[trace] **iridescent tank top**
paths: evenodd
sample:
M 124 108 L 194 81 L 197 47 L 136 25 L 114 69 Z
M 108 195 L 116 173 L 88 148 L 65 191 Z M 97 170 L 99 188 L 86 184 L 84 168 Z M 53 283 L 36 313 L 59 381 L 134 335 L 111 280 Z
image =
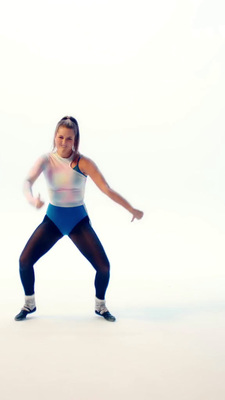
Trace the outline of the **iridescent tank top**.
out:
M 47 184 L 49 195 L 49 200 L 51 204 L 56 206 L 63 207 L 74 207 L 79 206 L 84 204 L 84 200 L 85 186 L 87 177 L 80 171 L 77 165 L 74 170 L 71 167 L 71 163 L 73 159 L 73 155 L 69 158 L 62 158 L 56 153 L 50 153 L 42 157 L 42 170 L 44 174 Z

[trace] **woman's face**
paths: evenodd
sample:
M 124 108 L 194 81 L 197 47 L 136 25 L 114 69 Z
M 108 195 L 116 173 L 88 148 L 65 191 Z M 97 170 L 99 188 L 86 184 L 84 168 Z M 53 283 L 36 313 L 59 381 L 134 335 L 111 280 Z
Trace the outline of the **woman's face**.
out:
M 73 129 L 62 126 L 58 128 L 58 130 L 55 137 L 55 145 L 57 149 L 57 153 L 62 157 L 64 158 L 68 158 L 71 156 L 73 149 L 75 137 L 75 134 Z

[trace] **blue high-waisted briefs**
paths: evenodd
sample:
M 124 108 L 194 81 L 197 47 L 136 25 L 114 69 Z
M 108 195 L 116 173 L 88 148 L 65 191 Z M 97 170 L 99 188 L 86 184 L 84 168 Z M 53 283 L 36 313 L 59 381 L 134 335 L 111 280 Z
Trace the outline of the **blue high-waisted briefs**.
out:
M 84 205 L 73 207 L 60 207 L 49 204 L 47 210 L 46 215 L 50 218 L 52 222 L 56 225 L 63 235 L 69 235 L 69 234 L 76 225 L 84 218 L 88 215 Z

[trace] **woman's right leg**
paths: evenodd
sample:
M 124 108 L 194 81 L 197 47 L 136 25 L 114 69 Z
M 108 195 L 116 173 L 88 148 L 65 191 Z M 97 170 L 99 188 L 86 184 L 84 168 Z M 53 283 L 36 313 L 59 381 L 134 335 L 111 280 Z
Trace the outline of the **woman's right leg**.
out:
M 48 252 L 53 245 L 63 236 L 62 234 L 53 222 L 45 215 L 43 222 L 39 225 L 30 238 L 27 243 L 20 257 L 20 275 L 25 294 L 25 304 L 20 313 L 15 316 L 15 320 L 18 321 L 24 320 L 29 313 L 36 311 L 35 299 L 34 292 L 34 287 L 35 279 L 34 270 L 33 266 L 44 254 Z
M 43 222 L 39 225 L 30 238 L 21 254 L 19 262 L 20 266 L 20 276 L 22 284 L 24 289 L 25 295 L 30 296 L 34 294 L 34 284 L 35 280 L 34 269 L 33 267 L 36 262 L 53 247 L 53 246 L 63 235 L 52 221 L 45 215 Z

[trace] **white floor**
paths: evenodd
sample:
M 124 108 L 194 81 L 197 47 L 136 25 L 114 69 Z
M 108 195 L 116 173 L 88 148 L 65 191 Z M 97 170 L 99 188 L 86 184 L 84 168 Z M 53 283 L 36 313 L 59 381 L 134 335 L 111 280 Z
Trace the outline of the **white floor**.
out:
M 165 215 L 160 227 L 160 217 L 155 213 L 146 240 L 142 242 L 142 259 L 136 248 L 141 229 L 147 225 L 137 225 L 125 231 L 128 242 L 120 246 L 121 234 L 117 243 L 109 245 L 107 235 L 104 239 L 112 260 L 112 276 L 107 298 L 109 310 L 117 316 L 117 323 L 109 323 L 93 313 L 94 300 L 93 281 L 94 274 L 82 257 L 74 253 L 74 260 L 78 261 L 79 269 L 68 263 L 63 263 L 66 254 L 69 258 L 71 245 L 67 239 L 41 260 L 36 274 L 37 312 L 21 323 L 12 319 L 22 306 L 23 296 L 18 277 L 17 259 L 23 238 L 19 238 L 15 248 L 9 253 L 6 246 L 7 236 L 3 250 L 6 260 L 11 259 L 8 274 L 1 272 L 1 310 L 0 329 L 1 333 L 0 354 L 1 398 L 5 400 L 50 400 L 112 400 L 116 399 L 127 400 L 225 400 L 225 350 L 224 342 L 225 332 L 224 259 L 223 251 L 224 233 L 214 228 L 195 220 L 195 230 L 186 227 L 181 231 L 178 218 L 173 215 Z M 173 218 L 173 230 L 168 234 L 167 227 L 170 223 Z M 67 269 L 66 278 L 62 272 L 62 267 Z M 119 256 L 114 249 L 114 244 L 118 248 Z M 195 245 L 199 235 L 199 244 Z M 119 259 L 124 261 L 119 265 Z
M 0 371 L 2 400 L 19 399 L 66 399 L 71 400 L 140 399 L 212 400 L 223 400 L 225 395 L 224 381 L 225 363 L 225 348 L 224 344 L 225 324 L 225 310 L 222 306 L 220 310 L 200 309 L 143 308 L 137 305 L 128 309 L 116 306 L 114 310 L 118 319 L 116 323 L 109 323 L 87 311 L 87 308 L 62 313 L 53 308 L 49 312 L 43 307 L 34 315 L 24 322 L 19 323 L 12 320 L 12 315 L 6 312 L 1 320 L 1 366 Z

